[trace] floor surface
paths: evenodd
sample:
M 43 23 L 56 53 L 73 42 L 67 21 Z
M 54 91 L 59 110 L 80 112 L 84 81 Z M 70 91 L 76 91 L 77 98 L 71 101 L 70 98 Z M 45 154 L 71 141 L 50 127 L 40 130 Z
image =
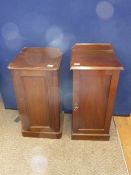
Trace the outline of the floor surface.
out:
M 125 157 L 129 173 L 131 175 L 131 117 L 115 117 L 115 122 L 119 135 L 121 142 L 121 143 Z
M 40 138 L 29 138 L 21 136 L 21 126 L 20 122 L 15 122 L 15 120 L 18 115 L 17 111 L 9 110 L 0 110 L 0 157 L 0 174 L 3 175 L 128 175 L 124 159 L 122 153 L 116 130 L 113 123 L 111 127 L 111 136 L 110 141 L 87 141 L 71 140 L 71 120 L 69 115 L 65 115 L 64 120 L 63 137 L 59 140 L 55 140 Z

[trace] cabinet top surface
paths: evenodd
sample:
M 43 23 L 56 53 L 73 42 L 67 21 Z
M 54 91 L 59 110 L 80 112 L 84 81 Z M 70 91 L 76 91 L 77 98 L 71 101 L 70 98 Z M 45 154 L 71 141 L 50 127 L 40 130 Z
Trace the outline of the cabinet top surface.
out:
M 117 57 L 114 52 L 112 45 L 109 43 L 94 43 L 90 44 L 86 43 L 78 43 L 74 45 L 72 49 L 71 60 L 70 69 L 87 70 L 123 70 L 123 68 Z
M 35 70 L 58 70 L 61 62 L 62 56 L 62 55 L 59 49 L 57 48 L 37 48 L 34 47 L 30 48 L 23 48 L 22 50 L 16 57 L 9 65 L 8 68 L 11 69 L 21 69 L 30 70 L 28 69 Z

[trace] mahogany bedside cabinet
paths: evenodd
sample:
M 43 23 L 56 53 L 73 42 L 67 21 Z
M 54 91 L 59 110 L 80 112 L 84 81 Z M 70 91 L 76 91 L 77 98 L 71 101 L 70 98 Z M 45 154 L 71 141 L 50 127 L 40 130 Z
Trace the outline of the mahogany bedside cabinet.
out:
M 115 97 L 119 76 L 120 71 L 124 69 L 118 60 L 110 43 L 102 43 L 94 44 L 78 43 L 73 46 L 72 51 L 70 69 L 73 70 L 73 105 L 72 128 L 72 139 L 80 139 L 89 140 L 87 139 L 96 140 L 109 140 L 110 135 L 109 133 L 114 103 Z
M 60 106 L 59 83 L 59 73 L 62 56 L 60 50 L 57 48 L 24 48 L 9 65 L 8 67 L 11 71 L 12 76 L 13 80 L 16 97 L 17 105 L 19 112 L 21 120 L 22 126 L 22 132 L 23 136 L 32 137 L 58 138 L 60 138 L 62 134 L 61 127 L 61 118 L 62 114 Z

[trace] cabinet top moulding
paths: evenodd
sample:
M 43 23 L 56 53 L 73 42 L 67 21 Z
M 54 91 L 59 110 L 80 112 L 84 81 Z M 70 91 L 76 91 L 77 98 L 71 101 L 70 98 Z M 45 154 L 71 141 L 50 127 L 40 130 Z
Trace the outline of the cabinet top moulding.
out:
M 111 44 L 112 43 L 76 43 L 72 48 L 71 60 L 70 69 L 73 70 L 73 69 L 78 70 L 123 70 L 123 67 L 119 61 L 117 57 Z
M 10 69 L 14 69 L 31 70 L 57 70 L 59 69 L 62 57 L 62 53 L 61 53 L 59 48 L 46 48 L 30 47 L 26 47 L 28 48 L 23 48 L 22 50 L 16 57 L 9 65 L 8 68 Z

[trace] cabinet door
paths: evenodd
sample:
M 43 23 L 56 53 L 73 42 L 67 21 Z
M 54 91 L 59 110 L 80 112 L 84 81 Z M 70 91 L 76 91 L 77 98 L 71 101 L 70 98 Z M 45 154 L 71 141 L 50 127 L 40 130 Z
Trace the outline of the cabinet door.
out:
M 59 130 L 59 102 L 58 85 L 58 81 L 57 72 L 55 71 L 26 71 L 23 70 L 19 71 L 14 71 L 13 76 L 16 94 L 17 102 L 22 122 L 23 128 L 25 130 L 35 131 L 42 132 L 56 131 Z
M 118 75 L 113 74 L 111 71 L 96 71 L 90 70 L 92 71 L 84 70 L 75 70 L 73 74 L 73 132 L 84 133 L 89 133 L 87 134 L 94 133 L 107 133 L 109 129 L 110 122 L 112 113 L 114 99 L 116 87 L 116 80 L 118 79 Z

